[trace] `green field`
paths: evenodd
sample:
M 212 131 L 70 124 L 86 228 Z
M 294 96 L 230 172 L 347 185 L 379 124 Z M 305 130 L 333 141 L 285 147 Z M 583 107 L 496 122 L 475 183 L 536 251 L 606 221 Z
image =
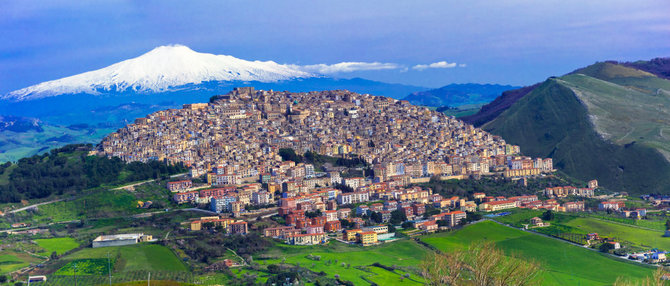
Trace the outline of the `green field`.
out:
M 500 225 L 494 222 L 486 221 L 468 226 L 456 232 L 450 233 L 442 233 L 426 236 L 422 240 L 442 250 L 451 250 L 461 248 L 482 240 L 491 240 L 508 253 L 512 253 L 526 259 L 532 259 L 540 263 L 546 271 L 543 275 L 543 285 L 601 285 L 614 283 L 618 275 L 633 279 L 640 279 L 651 275 L 653 270 L 635 263 L 625 261 L 583 248 L 568 244 L 564 242 L 519 230 Z
M 665 231 L 659 230 L 664 228 L 663 221 L 638 220 L 600 215 L 589 215 L 584 217 L 580 217 L 575 214 L 563 213 L 555 213 L 555 219 L 550 222 L 552 226 L 532 229 L 535 231 L 550 235 L 559 236 L 562 234 L 578 234 L 597 233 L 602 237 L 614 238 L 627 246 L 633 246 L 645 249 L 658 248 L 664 250 L 670 250 L 670 237 L 663 237 Z M 521 228 L 524 224 L 528 224 L 530 219 L 535 216 L 540 217 L 544 211 L 524 209 L 511 210 L 512 214 L 505 216 L 492 218 L 499 222 Z M 584 245 L 586 241 L 580 241 Z
M 39 253 L 39 254 L 47 256 L 54 252 L 56 252 L 59 256 L 66 252 L 79 247 L 79 243 L 76 242 L 73 238 L 67 237 L 63 237 L 61 238 L 39 239 L 34 240 L 40 247 L 44 249 L 44 251 Z
M 143 244 L 114 247 L 86 248 L 66 256 L 62 259 L 69 260 L 82 259 L 107 258 L 108 252 L 112 259 L 117 259 L 113 267 L 116 272 L 143 271 L 150 271 L 154 270 L 161 271 L 188 271 L 187 267 L 173 254 L 171 250 L 163 246 L 154 244 L 142 243 Z
M 590 217 L 588 218 L 576 218 L 566 223 L 566 225 L 590 232 L 595 232 L 602 236 L 616 239 L 621 241 L 625 244 L 633 244 L 645 248 L 657 248 L 665 250 L 670 250 L 670 237 L 663 237 L 664 233 L 663 231 L 652 230 L 644 229 L 632 226 L 605 221 Z
M 2 250 L 0 253 L 0 274 L 5 274 L 28 266 L 32 263 L 40 263 L 43 259 L 35 257 L 25 253 L 8 250 Z
M 111 258 L 110 260 L 103 258 L 96 258 L 94 259 L 77 259 L 70 262 L 55 272 L 54 275 L 68 275 L 66 276 L 75 275 L 107 275 L 111 266 Z
M 263 265 L 276 264 L 281 263 L 283 259 L 288 263 L 305 267 L 315 272 L 325 272 L 331 279 L 337 274 L 343 280 L 351 281 L 356 285 L 369 285 L 362 277 L 366 278 L 380 285 L 386 285 L 400 283 L 400 277 L 407 272 L 400 270 L 392 272 L 376 267 L 365 267 L 377 262 L 386 266 L 394 266 L 404 269 L 416 268 L 429 250 L 413 241 L 409 240 L 403 240 L 383 245 L 366 247 L 349 245 L 332 240 L 328 245 L 308 246 L 294 246 L 278 244 L 262 256 L 271 256 L 274 259 L 264 260 L 255 260 Z M 410 273 L 410 279 L 404 279 L 403 284 L 413 285 L 422 280 L 416 273 Z M 310 255 L 322 257 L 318 261 L 306 258 Z

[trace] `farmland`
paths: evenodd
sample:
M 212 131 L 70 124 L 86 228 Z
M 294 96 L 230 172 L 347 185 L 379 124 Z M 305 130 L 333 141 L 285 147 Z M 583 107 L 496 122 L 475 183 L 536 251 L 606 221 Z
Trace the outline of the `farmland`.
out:
M 0 253 L 0 274 L 8 273 L 28 266 L 32 263 L 38 263 L 44 260 L 30 255 L 26 253 L 9 250 L 2 250 Z
M 665 250 L 670 250 L 670 237 L 663 237 L 664 233 L 661 229 L 665 227 L 661 221 L 647 220 L 638 220 L 601 215 L 594 215 L 562 213 L 555 213 L 555 218 L 550 221 L 551 227 L 534 228 L 533 230 L 545 234 L 566 238 L 571 235 L 576 236 L 584 235 L 588 233 L 597 233 L 602 237 L 608 237 L 620 242 L 627 246 L 632 246 L 636 248 L 647 249 L 657 248 Z M 518 209 L 512 210 L 510 215 L 495 217 L 494 220 L 520 228 L 529 223 L 531 217 L 542 217 L 543 211 L 537 210 Z M 582 244 L 586 244 L 585 240 L 576 241 L 573 239 L 569 239 Z
M 53 252 L 55 252 L 59 255 L 61 255 L 68 251 L 79 247 L 79 243 L 78 243 L 73 239 L 69 237 L 65 237 L 61 238 L 39 239 L 34 240 L 38 245 L 45 250 L 39 254 L 47 256 Z
M 664 231 L 651 230 L 602 220 L 588 217 L 586 218 L 576 218 L 566 223 L 566 225 L 576 228 L 591 232 L 595 232 L 601 235 L 601 236 L 610 237 L 629 245 L 634 245 L 645 248 L 657 248 L 665 250 L 670 250 L 670 237 L 663 237 Z
M 543 284 L 550 285 L 595 285 L 610 284 L 614 282 L 618 275 L 636 279 L 648 276 L 652 273 L 652 269 L 636 264 L 618 260 L 600 253 L 568 244 L 557 240 L 502 226 L 494 222 L 487 221 L 468 226 L 459 231 L 451 233 L 441 233 L 427 236 L 422 238 L 423 241 L 434 246 L 439 249 L 448 251 L 465 247 L 478 241 L 487 240 L 495 242 L 497 246 L 509 253 L 539 262 L 545 270 Z
M 411 285 L 418 284 L 422 280 L 418 275 L 416 266 L 425 256 L 429 250 L 413 241 L 409 240 L 403 240 L 383 245 L 368 247 L 346 245 L 340 242 L 332 241 L 326 246 L 292 246 L 278 244 L 262 256 L 273 258 L 265 260 L 258 260 L 263 265 L 275 264 L 284 262 L 305 267 L 315 272 L 326 272 L 330 278 L 337 274 L 343 280 L 351 281 L 356 285 L 366 285 L 370 283 L 365 281 L 365 278 L 380 285 L 386 285 L 401 281 L 401 276 L 409 272 L 410 279 L 404 279 L 403 284 Z M 396 268 L 393 272 L 370 265 L 377 263 Z
M 110 272 L 108 270 L 110 267 L 111 261 L 101 258 L 96 258 L 94 259 L 77 259 L 70 262 L 54 273 L 56 275 L 106 275 Z
M 115 265 L 113 265 L 115 272 L 142 271 L 187 271 L 186 266 L 167 248 L 160 245 L 150 244 L 139 244 L 117 247 L 86 248 L 64 257 L 65 260 L 86 259 L 107 258 L 108 252 L 112 259 L 116 259 Z

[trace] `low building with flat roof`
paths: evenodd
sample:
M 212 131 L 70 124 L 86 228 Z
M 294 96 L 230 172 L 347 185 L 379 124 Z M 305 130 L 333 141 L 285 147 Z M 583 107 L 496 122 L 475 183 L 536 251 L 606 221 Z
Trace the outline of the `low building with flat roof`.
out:
M 93 248 L 101 247 L 114 246 L 119 246 L 137 244 L 137 243 L 152 240 L 152 236 L 141 233 L 135 233 L 133 234 L 128 234 L 106 235 L 102 235 L 93 240 L 92 245 Z

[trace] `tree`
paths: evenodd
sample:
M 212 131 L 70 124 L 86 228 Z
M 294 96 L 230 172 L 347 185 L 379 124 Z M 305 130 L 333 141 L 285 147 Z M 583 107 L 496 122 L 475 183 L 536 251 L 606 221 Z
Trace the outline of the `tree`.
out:
M 0 275 L 0 283 L 6 283 L 7 281 L 8 280 L 6 275 Z
M 333 187 L 340 190 L 344 193 L 349 193 L 354 192 L 354 189 L 352 187 L 342 184 L 337 184 Z
M 670 230 L 670 220 L 666 220 L 665 226 L 667 230 Z
M 612 286 L 662 286 L 667 284 L 664 279 L 665 272 L 667 271 L 667 267 L 659 266 L 656 270 L 651 277 L 648 277 L 644 280 L 639 283 L 635 283 L 631 281 L 627 278 L 620 275 Z
M 305 216 L 309 218 L 312 218 L 322 216 L 322 214 L 321 210 L 317 209 L 313 211 L 311 211 L 305 212 Z
M 372 212 L 370 215 L 370 219 L 376 223 L 378 224 L 383 222 L 383 217 L 381 213 L 379 212 Z
M 401 223 L 407 220 L 407 218 L 403 210 L 395 210 L 391 212 L 391 216 L 390 223 L 394 225 L 400 224 Z
M 599 246 L 599 250 L 602 252 L 608 253 L 609 252 L 612 250 L 614 250 L 615 246 L 611 243 L 606 243 L 608 242 L 604 243 Z
M 403 229 L 413 228 L 413 223 L 409 221 L 405 221 L 407 222 L 403 222 L 401 226 L 402 226 Z
M 300 163 L 303 161 L 303 157 L 299 155 L 297 155 L 293 149 L 287 148 L 281 148 L 278 153 L 282 158 L 283 161 L 292 161 L 296 163 Z
M 349 228 L 353 226 L 353 222 L 352 224 L 349 220 L 344 219 L 340 219 L 341 225 L 342 228 L 345 229 Z
M 428 285 L 477 285 L 486 286 L 491 285 L 495 286 L 510 285 L 536 285 L 541 284 L 540 278 L 541 274 L 540 267 L 537 263 L 523 259 L 511 259 L 501 250 L 495 247 L 491 241 L 471 245 L 469 249 L 447 253 L 436 253 L 426 257 L 420 266 L 422 275 Z
M 548 210 L 543 213 L 542 218 L 544 220 L 549 221 L 553 220 L 555 216 L 553 212 L 554 211 Z

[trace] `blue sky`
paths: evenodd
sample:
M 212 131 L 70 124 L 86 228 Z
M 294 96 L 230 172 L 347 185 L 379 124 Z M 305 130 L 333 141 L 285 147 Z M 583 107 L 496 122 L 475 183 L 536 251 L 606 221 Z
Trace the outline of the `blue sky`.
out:
M 196 51 L 229 55 L 248 60 L 272 60 L 278 63 L 300 65 L 334 64 L 351 61 L 384 63 L 388 69 L 363 71 L 331 72 L 334 77 L 361 77 L 377 80 L 433 87 L 454 83 L 472 82 L 523 85 L 532 84 L 553 75 L 560 75 L 597 61 L 610 60 L 637 60 L 670 55 L 670 2 L 666 0 L 652 1 L 577 1 L 567 0 L 492 1 L 265 1 L 175 1 L 48 1 L 0 0 L 0 94 L 34 84 L 104 67 L 119 61 L 138 56 L 159 45 L 184 44 Z

